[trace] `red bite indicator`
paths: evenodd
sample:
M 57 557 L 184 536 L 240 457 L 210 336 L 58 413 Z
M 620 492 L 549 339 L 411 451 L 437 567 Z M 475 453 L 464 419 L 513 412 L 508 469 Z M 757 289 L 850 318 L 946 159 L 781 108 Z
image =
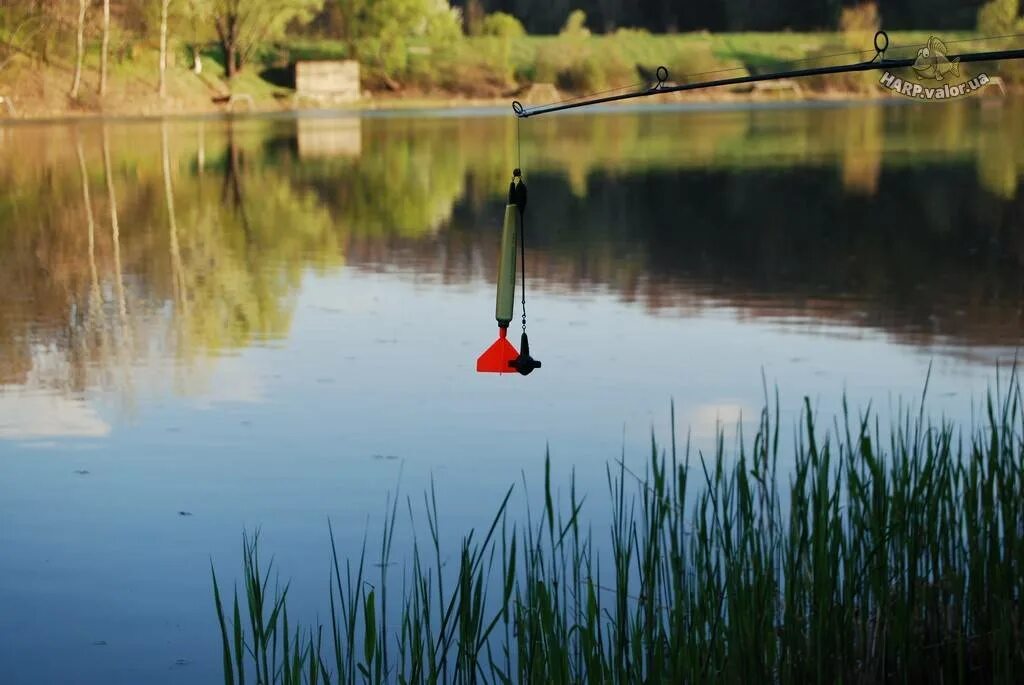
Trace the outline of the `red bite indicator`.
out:
M 510 364 L 518 358 L 519 354 L 515 347 L 507 339 L 507 328 L 499 328 L 499 338 L 478 358 L 476 368 L 478 372 L 503 373 L 515 373 L 516 369 Z
M 523 330 L 520 353 L 507 339 L 507 329 L 513 317 L 516 273 L 516 258 L 517 246 L 523 249 L 522 236 L 522 213 L 526 205 L 526 188 L 519 169 L 515 168 L 505 211 L 499 260 L 495 315 L 499 329 L 499 337 L 477 360 L 477 371 L 485 373 L 508 373 L 515 372 L 525 376 L 542 365 L 530 356 L 528 339 L 526 333 L 525 294 L 523 298 Z M 523 279 L 525 292 L 525 269 Z

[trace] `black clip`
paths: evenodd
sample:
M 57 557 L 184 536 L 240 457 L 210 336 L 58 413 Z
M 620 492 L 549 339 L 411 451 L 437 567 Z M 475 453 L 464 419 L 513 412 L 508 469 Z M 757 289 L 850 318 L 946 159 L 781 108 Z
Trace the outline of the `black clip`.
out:
M 522 213 L 525 210 L 527 202 L 527 190 L 526 185 L 522 178 L 522 174 L 519 168 L 513 169 L 513 177 L 509 187 L 508 196 L 508 204 L 512 204 L 517 206 Z

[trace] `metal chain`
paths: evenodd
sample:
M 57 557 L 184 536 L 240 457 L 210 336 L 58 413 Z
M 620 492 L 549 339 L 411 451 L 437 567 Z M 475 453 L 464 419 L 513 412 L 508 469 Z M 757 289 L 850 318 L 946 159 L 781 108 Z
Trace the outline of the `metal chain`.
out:
M 525 225 L 524 208 L 520 207 L 519 210 L 520 228 L 521 266 L 521 280 L 522 284 L 521 289 L 522 323 L 522 329 L 525 334 L 526 330 L 527 321 L 526 308 L 526 289 L 525 266 Z

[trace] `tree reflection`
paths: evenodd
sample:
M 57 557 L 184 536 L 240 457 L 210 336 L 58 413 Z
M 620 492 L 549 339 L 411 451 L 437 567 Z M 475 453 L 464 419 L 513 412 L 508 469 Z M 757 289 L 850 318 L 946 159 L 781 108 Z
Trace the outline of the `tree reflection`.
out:
M 0 384 L 24 384 L 42 349 L 64 356 L 71 371 L 55 371 L 52 381 L 73 392 L 99 384 L 121 387 L 131 396 L 132 368 L 149 355 L 177 358 L 184 391 L 209 374 L 198 372 L 221 353 L 288 336 L 303 273 L 335 270 L 347 261 L 368 269 L 397 264 L 452 281 L 493 277 L 498 219 L 510 170 L 521 159 L 531 186 L 529 267 L 550 289 L 603 287 L 651 307 L 693 309 L 724 301 L 751 316 L 803 315 L 877 327 L 919 343 L 942 335 L 968 342 L 1015 343 L 1024 329 L 1020 308 L 1024 241 L 1020 225 L 1024 130 L 1019 102 L 984 107 L 969 103 L 939 107 L 858 107 L 553 117 L 523 122 L 521 146 L 511 117 L 368 118 L 315 126 L 292 120 L 26 127 L 6 131 L 0 166 L 0 290 L 13 295 L 0 301 Z

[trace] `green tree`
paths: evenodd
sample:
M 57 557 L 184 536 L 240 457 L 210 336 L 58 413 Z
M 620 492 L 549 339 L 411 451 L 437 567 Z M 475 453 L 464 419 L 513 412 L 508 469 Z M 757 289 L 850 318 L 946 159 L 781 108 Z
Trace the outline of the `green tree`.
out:
M 347 45 L 349 53 L 363 62 L 380 69 L 387 76 L 402 75 L 408 64 L 410 41 L 422 40 L 439 45 L 449 43 L 461 34 L 461 18 L 459 12 L 451 7 L 448 0 L 336 0 L 342 23 L 342 38 Z
M 258 47 L 283 35 L 290 22 L 308 22 L 323 5 L 323 0 L 210 0 L 212 4 L 210 13 L 224 57 L 226 75 L 230 79 L 248 62 Z
M 1019 0 L 990 0 L 979 9 L 977 19 L 978 29 L 983 33 L 990 35 L 997 35 L 1011 32 L 1021 25 Z
M 502 12 L 495 12 L 488 15 L 482 20 L 481 33 L 485 35 L 495 36 L 505 38 L 519 38 L 527 34 L 521 22 L 512 15 Z

